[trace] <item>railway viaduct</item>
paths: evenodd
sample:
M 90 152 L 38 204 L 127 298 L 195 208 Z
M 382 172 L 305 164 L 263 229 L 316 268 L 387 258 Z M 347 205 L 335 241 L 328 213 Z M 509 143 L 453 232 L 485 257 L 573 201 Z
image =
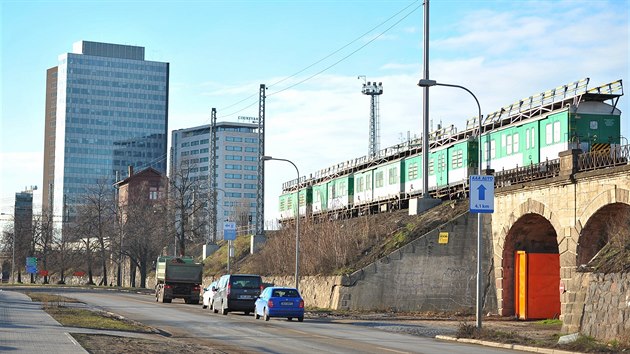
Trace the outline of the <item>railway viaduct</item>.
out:
M 555 291 L 560 300 L 560 318 L 569 329 L 579 327 L 579 317 L 585 302 L 581 281 L 581 269 L 609 242 L 614 240 L 617 235 L 626 234 L 630 220 L 630 166 L 627 159 L 610 159 L 610 153 L 597 155 L 581 154 L 579 150 L 569 150 L 560 154 L 558 170 L 554 177 L 521 183 L 510 183 L 510 177 L 497 175 L 498 186 L 495 191 L 495 209 L 491 215 L 492 233 L 492 252 L 497 300 L 499 314 L 506 316 L 515 316 L 517 296 L 515 275 L 515 255 L 517 251 L 544 254 L 558 254 L 559 264 L 540 264 L 541 268 L 561 279 Z M 603 168 L 597 167 L 603 159 L 614 162 Z

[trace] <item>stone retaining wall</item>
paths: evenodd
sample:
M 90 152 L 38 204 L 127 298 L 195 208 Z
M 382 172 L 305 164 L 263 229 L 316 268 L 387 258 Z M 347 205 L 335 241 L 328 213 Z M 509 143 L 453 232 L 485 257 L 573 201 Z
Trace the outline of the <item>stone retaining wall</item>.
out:
M 630 341 L 630 273 L 597 274 L 593 273 L 582 273 L 574 280 L 582 282 L 581 290 L 576 295 L 576 303 L 572 310 L 573 317 L 580 320 L 580 331 L 583 335 L 587 335 L 603 341 L 617 340 L 626 342 Z M 564 323 L 567 330 L 575 327 L 575 323 Z M 583 299 L 583 302 L 578 301 Z

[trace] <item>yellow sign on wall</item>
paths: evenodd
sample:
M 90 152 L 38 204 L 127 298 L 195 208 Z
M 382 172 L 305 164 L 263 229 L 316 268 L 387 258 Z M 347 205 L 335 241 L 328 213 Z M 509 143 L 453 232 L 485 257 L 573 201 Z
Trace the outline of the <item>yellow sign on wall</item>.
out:
M 440 232 L 439 235 L 439 241 L 438 239 L 439 244 L 447 244 L 448 242 L 448 232 Z

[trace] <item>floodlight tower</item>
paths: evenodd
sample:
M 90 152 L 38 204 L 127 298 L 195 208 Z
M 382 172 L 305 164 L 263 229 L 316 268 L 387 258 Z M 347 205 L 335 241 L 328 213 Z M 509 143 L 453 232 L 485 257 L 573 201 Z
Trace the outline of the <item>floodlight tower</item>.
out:
M 369 152 L 368 154 L 370 158 L 374 158 L 378 152 L 379 148 L 380 134 L 379 109 L 379 97 L 383 92 L 382 82 L 376 83 L 377 82 L 364 82 L 362 89 L 363 94 L 371 96 L 370 121 L 369 144 Z M 357 77 L 365 80 L 365 76 L 361 76 Z

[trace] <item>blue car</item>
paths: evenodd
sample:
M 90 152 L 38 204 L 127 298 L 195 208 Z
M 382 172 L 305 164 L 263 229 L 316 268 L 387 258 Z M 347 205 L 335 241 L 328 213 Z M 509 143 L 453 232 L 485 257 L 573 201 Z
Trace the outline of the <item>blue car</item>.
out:
M 257 299 L 255 303 L 254 315 L 257 320 L 262 316 L 267 322 L 272 317 L 286 317 L 289 321 L 296 317 L 299 322 L 303 322 L 304 316 L 304 301 L 299 292 L 296 288 L 282 287 L 266 287 Z

